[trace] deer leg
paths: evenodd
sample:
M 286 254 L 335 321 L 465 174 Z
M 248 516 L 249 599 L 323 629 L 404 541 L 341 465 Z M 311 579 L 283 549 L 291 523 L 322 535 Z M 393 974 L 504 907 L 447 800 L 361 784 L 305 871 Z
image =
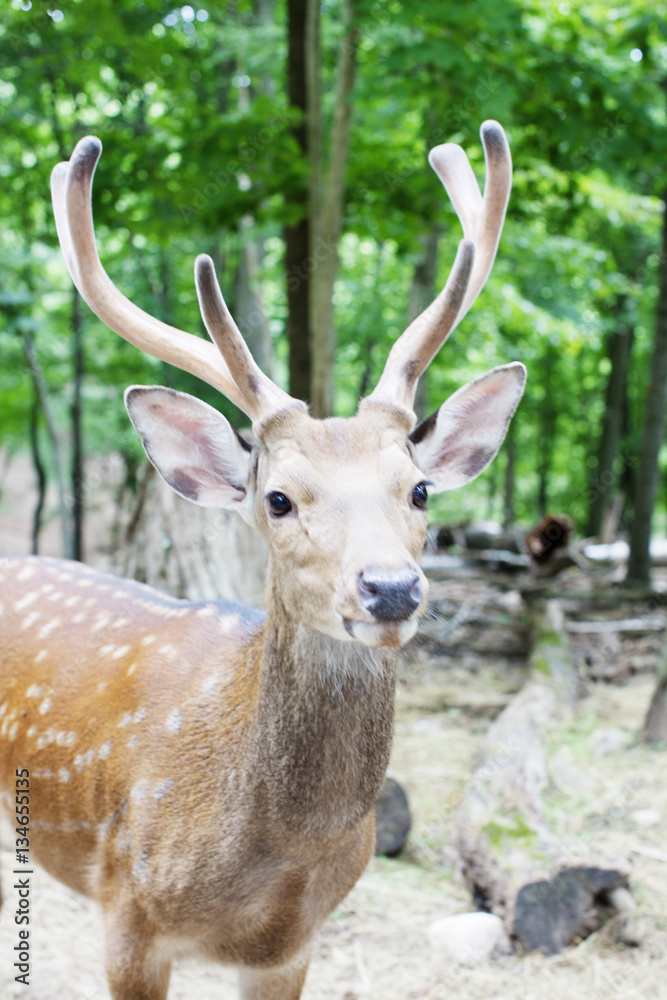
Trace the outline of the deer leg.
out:
M 240 969 L 240 987 L 242 1000 L 300 1000 L 309 964 L 309 957 L 303 956 L 298 956 L 289 963 L 283 966 L 260 970 L 256 969 Z
M 106 912 L 105 917 L 106 972 L 112 1000 L 166 1000 L 172 962 L 156 954 L 154 937 L 146 932 L 146 927 L 123 916 Z

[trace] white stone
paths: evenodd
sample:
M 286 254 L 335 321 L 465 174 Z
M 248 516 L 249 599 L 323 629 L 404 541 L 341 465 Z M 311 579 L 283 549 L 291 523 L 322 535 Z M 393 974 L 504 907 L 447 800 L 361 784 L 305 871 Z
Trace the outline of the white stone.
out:
M 644 808 L 632 812 L 632 818 L 635 824 L 642 827 L 647 828 L 656 826 L 661 823 L 662 817 L 660 810 L 653 808 Z
M 465 965 L 473 965 L 489 960 L 493 953 L 509 950 L 509 943 L 501 919 L 496 915 L 484 912 L 471 912 L 440 918 L 429 926 L 427 933 L 432 949 L 437 955 Z
M 629 734 L 619 728 L 597 728 L 590 735 L 588 739 L 588 745 L 595 756 L 604 756 L 615 753 L 627 747 L 631 738 Z

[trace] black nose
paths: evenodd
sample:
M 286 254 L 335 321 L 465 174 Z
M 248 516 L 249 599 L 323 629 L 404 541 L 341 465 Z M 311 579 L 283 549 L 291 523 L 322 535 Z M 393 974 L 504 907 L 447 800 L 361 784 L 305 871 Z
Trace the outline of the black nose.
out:
M 382 574 L 376 570 L 366 570 L 359 575 L 358 589 L 362 606 L 378 621 L 398 621 L 408 619 L 422 601 L 422 590 L 418 574 L 413 571 L 392 575 Z

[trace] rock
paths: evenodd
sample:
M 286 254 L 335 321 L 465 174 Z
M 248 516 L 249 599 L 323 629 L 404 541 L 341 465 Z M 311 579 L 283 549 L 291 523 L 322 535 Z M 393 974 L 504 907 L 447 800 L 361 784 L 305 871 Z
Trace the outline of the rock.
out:
M 624 912 L 628 913 L 636 910 L 636 902 L 628 890 L 623 886 L 619 886 L 608 894 L 609 903 L 619 912 Z
M 512 949 L 499 916 L 485 912 L 471 912 L 440 918 L 430 925 L 427 934 L 433 950 L 439 955 L 461 964 L 473 965 L 489 960 L 492 956 L 508 952 Z
M 658 809 L 652 808 L 644 808 L 632 812 L 631 817 L 634 823 L 638 826 L 647 828 L 656 826 L 661 823 L 662 815 Z
M 513 936 L 517 938 L 525 951 L 539 950 L 548 955 L 556 954 L 577 939 L 583 939 L 601 926 L 608 914 L 608 894 L 626 882 L 626 873 L 613 869 L 603 869 L 592 867 L 574 867 L 561 870 L 552 880 L 534 882 L 522 887 L 517 896 L 514 915 Z
M 609 727 L 611 728 L 597 728 L 590 735 L 588 739 L 588 745 L 595 756 L 600 757 L 612 754 L 626 748 L 630 741 L 630 735 L 622 730 Z
M 636 913 L 629 915 L 626 921 L 618 936 L 618 941 L 623 944 L 629 947 L 637 947 L 641 946 L 648 934 L 651 928 L 650 923 L 646 916 Z
M 411 816 L 408 800 L 405 792 L 399 782 L 392 778 L 386 778 L 384 788 L 376 806 L 376 841 L 375 854 L 393 857 L 400 853 L 404 846 L 411 827 Z

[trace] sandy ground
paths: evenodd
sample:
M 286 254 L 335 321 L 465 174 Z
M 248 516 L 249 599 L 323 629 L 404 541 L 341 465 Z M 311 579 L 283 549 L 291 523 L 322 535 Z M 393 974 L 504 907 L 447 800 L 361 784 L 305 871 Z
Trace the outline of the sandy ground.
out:
M 623 685 L 591 684 L 568 731 L 559 735 L 559 751 L 587 781 L 568 787 L 555 774 L 550 794 L 558 805 L 564 845 L 599 843 L 607 851 L 632 859 L 631 891 L 644 918 L 645 932 L 641 947 L 629 948 L 618 945 L 619 919 L 560 956 L 514 956 L 472 968 L 451 965 L 430 948 L 426 928 L 438 917 L 471 909 L 469 894 L 458 875 L 450 845 L 454 814 L 488 723 L 523 681 L 524 662 L 514 634 L 502 633 L 502 614 L 494 634 L 463 624 L 437 655 L 426 645 L 406 659 L 400 685 L 392 773 L 406 785 L 415 822 L 408 848 L 399 859 L 375 859 L 345 902 L 330 918 L 319 936 L 303 1000 L 411 1000 L 477 1000 L 665 1000 L 667 993 L 667 792 L 664 752 L 650 751 L 634 743 L 655 683 L 651 673 L 637 673 Z M 0 999 L 5 1000 L 110 1000 L 103 973 L 101 921 L 96 907 L 38 870 L 32 875 L 31 986 L 14 982 L 13 949 L 18 939 L 14 918 L 17 896 L 12 877 L 11 831 L 4 830 L 0 869 L 5 904 L 0 919 Z M 172 976 L 168 1000 L 218 1000 L 236 997 L 235 972 L 206 963 L 178 963 Z M 446 604 L 502 601 L 504 587 L 472 580 L 435 586 L 435 595 Z M 0 513 L 0 553 L 26 551 L 28 505 L 10 510 L 6 493 Z M 608 726 L 627 732 L 628 747 L 603 756 L 591 754 L 591 734 Z M 57 532 L 51 525 L 45 551 L 58 552 Z

